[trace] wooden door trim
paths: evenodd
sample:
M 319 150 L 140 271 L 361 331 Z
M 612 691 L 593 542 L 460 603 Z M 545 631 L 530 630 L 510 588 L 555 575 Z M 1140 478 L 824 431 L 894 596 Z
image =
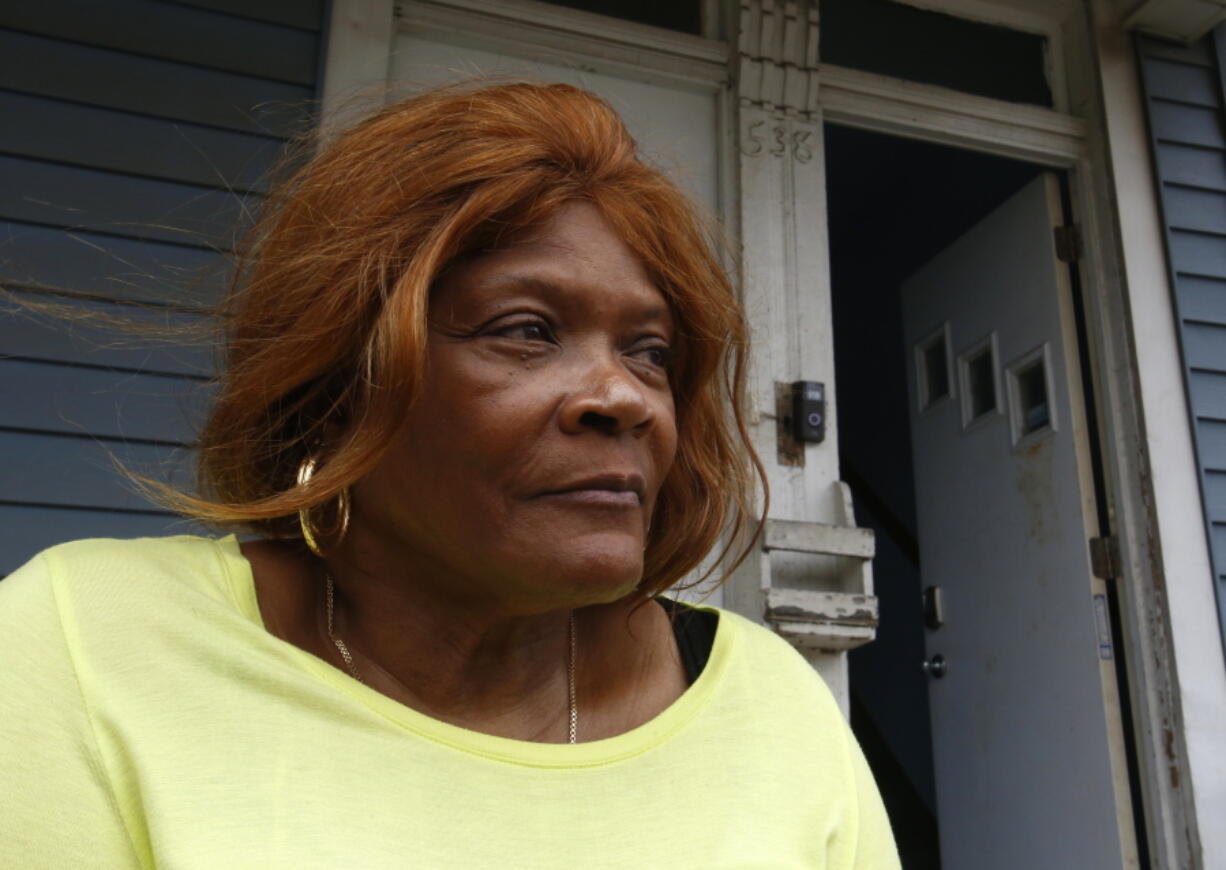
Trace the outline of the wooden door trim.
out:
M 1083 119 L 1053 110 L 961 93 L 942 87 L 894 79 L 887 76 L 830 65 L 821 66 L 818 99 L 825 120 L 884 133 L 992 153 L 1046 166 L 1067 167 L 1086 156 L 1088 125 Z

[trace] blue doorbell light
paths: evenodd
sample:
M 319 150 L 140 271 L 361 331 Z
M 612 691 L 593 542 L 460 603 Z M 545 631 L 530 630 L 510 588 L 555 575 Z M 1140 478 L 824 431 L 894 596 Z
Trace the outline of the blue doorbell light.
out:
M 793 400 L 792 415 L 793 436 L 798 443 L 821 443 L 825 437 L 826 412 L 824 383 L 805 381 L 797 381 L 792 384 L 792 396 Z

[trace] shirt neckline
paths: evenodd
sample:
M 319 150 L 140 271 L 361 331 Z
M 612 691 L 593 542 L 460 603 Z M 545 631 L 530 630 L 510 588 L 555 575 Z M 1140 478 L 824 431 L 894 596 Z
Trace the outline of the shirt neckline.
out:
M 701 674 L 668 708 L 646 723 L 614 737 L 575 744 L 537 743 L 485 734 L 440 721 L 381 694 L 314 655 L 268 632 L 260 613 L 250 562 L 242 555 L 237 538 L 231 534 L 214 542 L 236 604 L 244 616 L 266 633 L 270 640 L 283 646 L 306 671 L 397 726 L 432 741 L 472 755 L 518 765 L 549 768 L 581 768 L 608 764 L 633 757 L 663 744 L 698 715 L 724 681 L 738 639 L 734 621 L 719 609 L 701 605 L 694 606 L 717 613 L 719 617 L 710 656 Z

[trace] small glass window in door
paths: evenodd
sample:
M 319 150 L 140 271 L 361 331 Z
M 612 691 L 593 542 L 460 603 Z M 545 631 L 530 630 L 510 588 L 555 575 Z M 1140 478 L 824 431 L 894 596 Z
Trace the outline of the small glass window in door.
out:
M 993 417 L 1000 412 L 997 384 L 997 371 L 996 334 L 993 332 L 959 355 L 959 378 L 962 391 L 962 420 L 964 429 Z
M 1052 387 L 1049 345 L 1045 344 L 1021 357 L 1007 368 L 1009 410 L 1013 442 L 1016 447 L 1024 446 L 1056 428 L 1055 411 L 1052 399 Z
M 918 411 L 924 412 L 953 395 L 950 373 L 950 357 L 949 324 L 946 322 L 915 344 L 915 366 L 917 382 Z

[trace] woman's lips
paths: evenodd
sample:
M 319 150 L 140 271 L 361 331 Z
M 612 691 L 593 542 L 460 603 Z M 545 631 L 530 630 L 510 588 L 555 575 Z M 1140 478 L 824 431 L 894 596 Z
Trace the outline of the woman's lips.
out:
M 541 493 L 541 497 L 562 501 L 578 506 L 624 509 L 641 507 L 644 503 L 645 479 L 637 472 L 621 470 L 599 473 L 559 480 L 558 486 Z
M 541 497 L 557 500 L 581 506 L 619 508 L 637 508 L 641 506 L 640 498 L 637 493 L 631 490 L 591 489 L 574 489 L 548 493 Z

